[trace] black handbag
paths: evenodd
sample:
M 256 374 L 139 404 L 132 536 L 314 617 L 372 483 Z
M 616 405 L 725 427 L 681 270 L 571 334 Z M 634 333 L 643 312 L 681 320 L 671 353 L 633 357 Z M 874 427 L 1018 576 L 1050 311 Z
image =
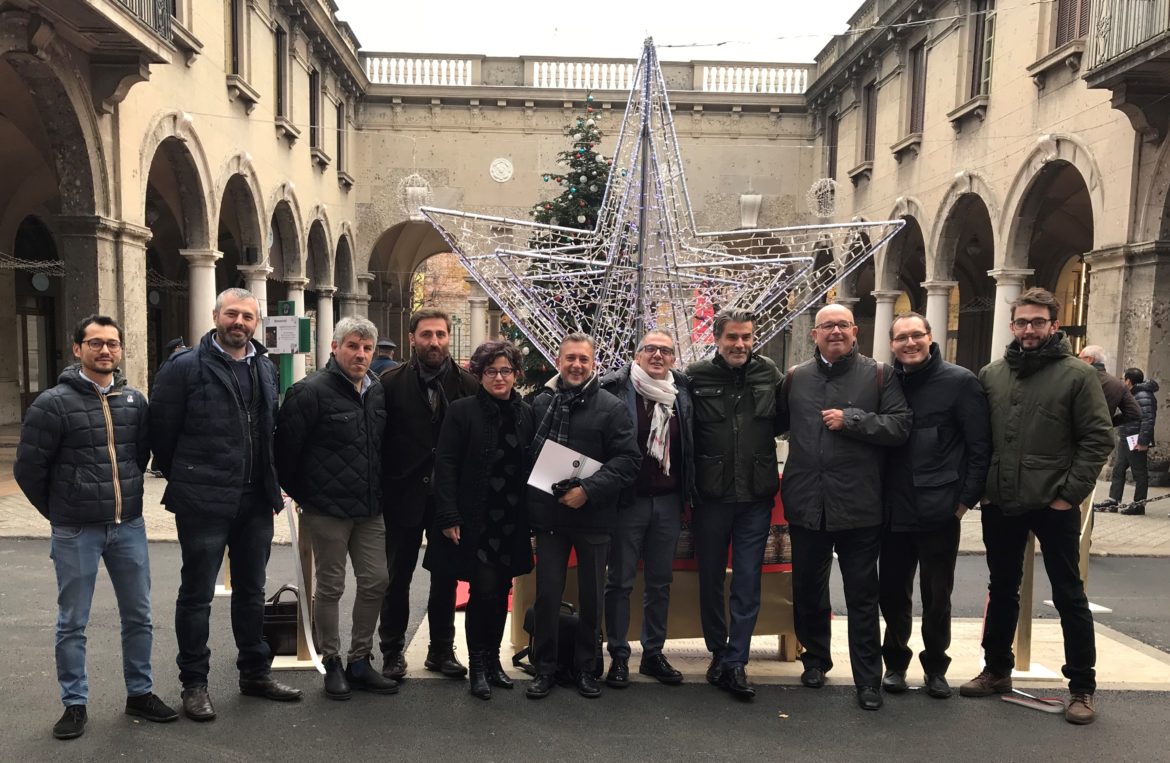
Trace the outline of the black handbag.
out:
M 574 606 L 570 603 L 562 601 L 558 624 L 558 664 L 557 668 L 558 678 L 563 682 L 572 682 L 574 674 L 574 661 L 575 641 L 580 622 L 579 616 Z M 530 675 L 536 675 L 537 671 L 531 661 L 532 643 L 535 617 L 534 608 L 529 607 L 524 616 L 524 629 L 529 635 L 529 645 L 513 655 L 513 666 Z M 596 649 L 594 666 L 590 672 L 596 677 L 600 677 L 603 667 L 602 643 L 599 637 Z
M 297 651 L 297 612 L 299 604 L 299 592 L 296 586 L 287 583 L 276 591 L 265 603 L 263 621 L 263 640 L 267 642 L 273 655 L 295 655 Z M 292 601 L 281 601 L 282 597 L 287 592 L 292 594 Z

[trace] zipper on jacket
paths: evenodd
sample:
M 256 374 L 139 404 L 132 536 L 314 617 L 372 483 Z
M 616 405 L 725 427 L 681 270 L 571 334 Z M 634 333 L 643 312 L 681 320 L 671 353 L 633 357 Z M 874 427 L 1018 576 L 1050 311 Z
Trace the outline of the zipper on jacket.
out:
M 97 391 L 102 407 L 105 422 L 107 438 L 107 446 L 111 462 L 115 504 L 115 515 L 114 520 L 115 524 L 119 524 L 121 520 L 122 504 L 122 497 L 120 487 L 120 478 L 117 460 L 116 447 L 114 439 L 114 431 L 112 417 L 108 402 L 107 395 Z

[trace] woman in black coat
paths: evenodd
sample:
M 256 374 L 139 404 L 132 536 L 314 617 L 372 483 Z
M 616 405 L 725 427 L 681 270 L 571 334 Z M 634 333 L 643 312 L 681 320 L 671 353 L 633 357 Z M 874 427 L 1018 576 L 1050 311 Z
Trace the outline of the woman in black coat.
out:
M 527 573 L 533 568 L 529 528 L 525 503 L 527 481 L 531 467 L 527 447 L 535 435 L 532 410 L 513 389 L 523 360 L 517 348 L 508 342 L 491 341 L 477 347 L 470 361 L 470 370 L 481 382 L 477 394 L 451 402 L 437 442 L 433 484 L 436 507 L 436 525 L 443 537 L 428 545 L 423 564 L 428 570 L 446 572 L 471 583 L 465 623 L 470 667 L 470 694 L 490 700 L 492 686 L 509 689 L 514 687 L 501 665 L 499 656 L 513 577 Z

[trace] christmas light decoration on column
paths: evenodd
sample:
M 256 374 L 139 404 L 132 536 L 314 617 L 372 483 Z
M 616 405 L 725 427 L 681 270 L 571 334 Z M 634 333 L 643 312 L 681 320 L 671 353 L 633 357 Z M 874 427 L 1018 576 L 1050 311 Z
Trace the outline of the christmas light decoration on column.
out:
M 665 85 L 652 40 L 646 40 L 612 160 L 612 169 L 596 221 L 591 230 L 427 207 L 422 210 L 481 285 L 547 358 L 554 359 L 562 335 L 578 329 L 595 337 L 597 365 L 604 372 L 628 362 L 640 337 L 650 328 L 666 328 L 677 337 L 680 367 L 709 354 L 714 346 L 710 322 L 717 310 L 736 307 L 754 312 L 757 345 L 769 340 L 825 295 L 831 287 L 859 268 L 905 224 L 902 220 L 699 233 L 696 229 Z

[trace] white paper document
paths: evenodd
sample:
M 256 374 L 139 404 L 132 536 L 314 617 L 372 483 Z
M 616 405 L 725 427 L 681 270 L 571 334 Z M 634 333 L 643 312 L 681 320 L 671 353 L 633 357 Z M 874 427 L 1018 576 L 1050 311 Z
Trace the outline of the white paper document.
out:
M 1135 434 L 1126 437 L 1127 444 L 1130 451 L 1133 451 L 1138 443 L 1139 435 Z
M 582 479 L 591 476 L 601 468 L 602 463 L 585 456 L 552 440 L 546 440 L 537 458 L 528 482 L 529 485 L 549 494 L 553 495 L 552 484 L 567 479 Z

